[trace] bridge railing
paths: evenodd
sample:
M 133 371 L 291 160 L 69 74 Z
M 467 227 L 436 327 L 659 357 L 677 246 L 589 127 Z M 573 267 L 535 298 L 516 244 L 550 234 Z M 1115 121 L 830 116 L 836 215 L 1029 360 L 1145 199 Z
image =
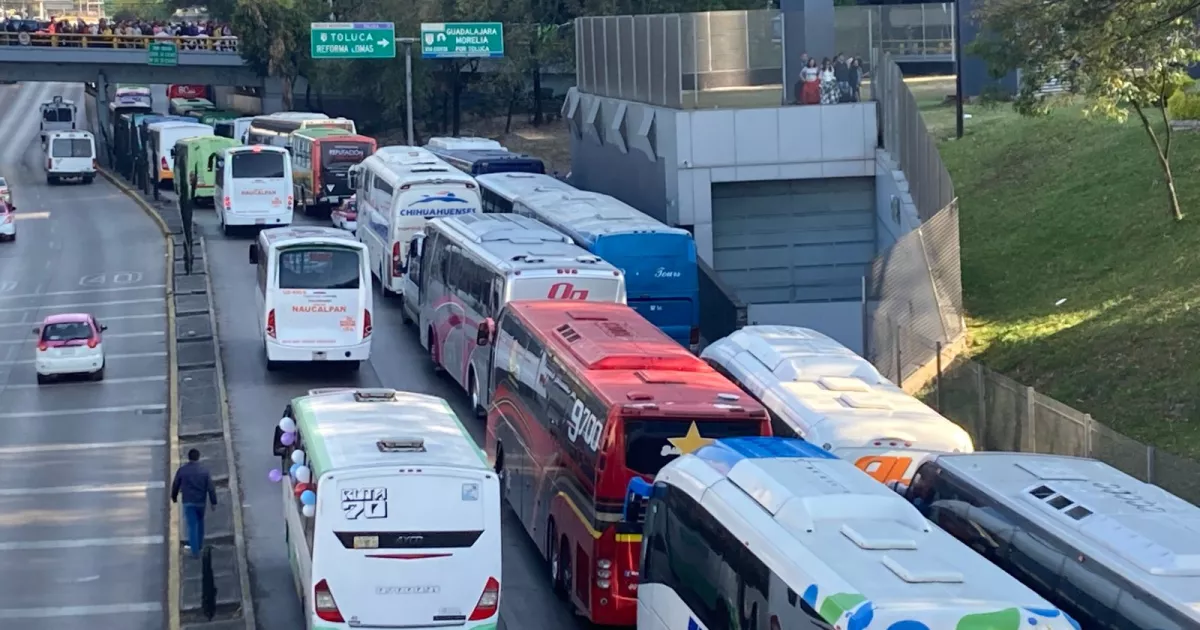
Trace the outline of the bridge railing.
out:
M 219 54 L 238 54 L 238 38 L 234 37 L 173 36 L 168 37 L 116 35 L 35 33 L 24 32 L 18 33 L 0 32 L 0 46 L 14 46 L 103 49 L 147 49 L 151 43 L 174 43 L 180 52 L 209 52 Z

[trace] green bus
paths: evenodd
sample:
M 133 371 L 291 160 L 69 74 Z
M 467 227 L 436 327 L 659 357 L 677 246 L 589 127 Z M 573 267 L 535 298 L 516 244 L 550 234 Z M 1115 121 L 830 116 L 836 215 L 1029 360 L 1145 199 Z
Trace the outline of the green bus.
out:
M 190 201 L 194 205 L 201 203 L 210 204 L 213 200 L 216 170 L 215 165 L 216 159 L 226 148 L 242 146 L 240 142 L 219 136 L 198 136 L 178 140 L 171 151 L 174 169 L 173 187 L 181 208 Z
M 200 109 L 187 110 L 185 115 L 196 119 L 200 122 L 215 127 L 217 122 L 227 120 L 236 119 L 242 115 L 238 113 L 219 109 L 204 110 Z
M 183 116 L 197 110 L 204 111 L 217 109 L 215 105 L 211 101 L 201 98 L 175 98 L 169 100 L 168 109 L 168 114 L 172 115 Z

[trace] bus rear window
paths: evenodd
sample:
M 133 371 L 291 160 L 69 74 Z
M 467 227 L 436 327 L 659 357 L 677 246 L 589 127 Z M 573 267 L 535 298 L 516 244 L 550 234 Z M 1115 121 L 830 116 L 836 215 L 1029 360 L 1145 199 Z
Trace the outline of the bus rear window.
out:
M 350 134 L 354 134 L 356 130 L 352 121 L 313 121 L 305 124 L 304 128 L 321 128 L 340 129 L 345 131 Z
M 340 142 L 332 144 L 323 144 L 322 157 L 322 166 L 334 170 L 347 170 L 350 166 L 362 162 L 368 155 L 369 145 L 365 143 Z
M 48 122 L 71 122 L 73 119 L 73 113 L 71 109 L 67 108 L 51 108 L 43 110 L 43 121 Z
M 92 145 L 91 140 L 78 138 L 74 139 L 61 138 L 53 140 L 51 151 L 51 157 L 56 158 L 93 158 Z
M 533 159 L 510 159 L 493 161 L 483 160 L 476 163 L 472 174 L 477 175 L 508 172 L 517 173 L 528 173 L 545 174 L 544 164 L 541 160 Z
M 360 254 L 358 250 L 322 247 L 304 247 L 283 250 L 279 255 L 278 288 L 286 289 L 358 289 L 360 285 Z
M 263 178 L 283 178 L 285 174 L 285 158 L 281 153 L 273 152 L 255 152 L 243 151 L 235 153 L 232 157 L 231 176 L 236 179 Z
M 694 448 L 698 446 L 689 444 L 687 438 L 694 422 L 701 438 L 708 440 L 730 437 L 756 436 L 761 434 L 761 424 L 758 420 L 714 421 L 705 420 L 652 418 L 624 419 L 625 456 L 627 469 L 645 475 L 654 475 L 665 465 L 683 453 L 680 448 Z

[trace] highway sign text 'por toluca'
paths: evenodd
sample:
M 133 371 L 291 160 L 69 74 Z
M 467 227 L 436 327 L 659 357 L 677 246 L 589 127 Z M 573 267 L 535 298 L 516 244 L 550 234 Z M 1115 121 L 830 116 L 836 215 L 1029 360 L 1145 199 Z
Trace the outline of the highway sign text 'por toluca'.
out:
M 503 24 L 498 22 L 485 22 L 483 23 L 421 23 L 421 42 L 422 58 L 467 58 L 504 57 L 504 47 Z

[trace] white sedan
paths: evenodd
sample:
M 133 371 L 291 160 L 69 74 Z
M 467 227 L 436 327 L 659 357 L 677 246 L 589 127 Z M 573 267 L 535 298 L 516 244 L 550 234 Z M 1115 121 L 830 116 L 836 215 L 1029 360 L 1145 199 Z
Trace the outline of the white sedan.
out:
M 108 328 L 100 324 L 92 315 L 84 313 L 67 313 L 47 316 L 41 325 L 32 329 L 37 340 L 35 365 L 38 383 L 43 385 L 52 377 L 74 374 L 88 374 L 92 380 L 103 380 L 105 367 L 105 356 L 102 341 L 102 333 Z

